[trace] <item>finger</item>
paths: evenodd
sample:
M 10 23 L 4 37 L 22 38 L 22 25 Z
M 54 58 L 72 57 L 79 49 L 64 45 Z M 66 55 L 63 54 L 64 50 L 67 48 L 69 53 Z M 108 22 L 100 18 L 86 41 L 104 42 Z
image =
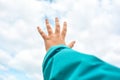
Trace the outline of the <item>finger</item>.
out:
M 60 33 L 60 27 L 59 20 L 56 16 L 55 21 L 55 27 L 56 25 L 55 29 L 55 33 L 58 34 Z
M 74 46 L 75 42 L 76 41 L 73 41 L 71 42 L 67 45 L 71 48 Z
M 63 24 L 63 28 L 61 34 L 63 39 L 65 39 L 66 34 L 67 30 L 67 22 L 64 22 Z
M 40 27 L 37 27 L 38 32 L 39 32 L 43 39 L 46 39 L 47 37 L 47 35 L 42 31 Z
M 48 33 L 48 35 L 51 35 L 53 32 L 51 27 L 50 26 L 48 19 L 45 20 Z

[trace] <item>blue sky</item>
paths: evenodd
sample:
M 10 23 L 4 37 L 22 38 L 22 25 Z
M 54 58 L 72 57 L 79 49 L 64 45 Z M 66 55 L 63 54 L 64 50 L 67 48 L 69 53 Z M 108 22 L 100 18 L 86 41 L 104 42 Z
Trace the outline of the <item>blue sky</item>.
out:
M 46 31 L 44 21 L 45 17 L 49 19 L 53 29 L 54 27 L 54 19 L 56 16 L 60 18 L 61 25 L 63 21 L 67 21 L 68 23 L 68 32 L 66 42 L 70 41 L 71 40 L 76 40 L 76 43 L 74 49 L 81 52 L 94 55 L 111 64 L 115 66 L 120 67 L 120 21 L 120 0 L 63 0 L 10 0 L 0 0 L 0 80 L 43 80 L 42 73 L 42 63 L 45 53 L 46 53 L 44 47 L 43 41 L 36 29 L 36 28 L 39 24 L 46 33 Z

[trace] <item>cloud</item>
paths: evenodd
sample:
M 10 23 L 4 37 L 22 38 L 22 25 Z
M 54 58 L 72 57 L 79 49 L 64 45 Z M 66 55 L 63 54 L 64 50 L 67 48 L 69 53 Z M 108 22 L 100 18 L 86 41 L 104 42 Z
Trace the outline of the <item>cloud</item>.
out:
M 9 54 L 2 50 L 0 50 L 0 64 L 2 64 L 6 65 L 12 58 Z
M 36 49 L 35 50 L 23 50 L 17 54 L 16 54 L 16 56 L 14 56 L 14 58 L 9 62 L 10 65 L 16 68 L 18 68 L 22 70 L 27 70 L 27 71 L 30 71 L 31 70 L 32 71 L 33 70 L 34 71 L 34 69 L 36 70 L 36 68 L 33 68 L 33 65 L 34 67 L 38 67 L 37 69 L 41 66 L 39 65 L 41 62 L 40 61 L 41 61 L 43 54 L 39 53 L 39 50 Z M 42 50 L 40 50 L 41 52 Z M 31 70 L 31 69 L 33 69 Z M 41 56 L 42 55 L 42 56 Z M 39 71 L 38 71 L 39 72 Z M 32 72 L 31 73 L 32 73 Z
M 31 79 L 39 80 L 43 80 L 43 78 L 42 74 L 32 73 L 34 74 L 27 74 L 27 77 Z
M 60 19 L 61 24 L 65 19 L 68 23 L 68 27 L 67 42 L 71 40 L 76 40 L 76 44 L 74 48 L 75 50 L 86 53 L 95 55 L 96 56 L 116 66 L 120 67 L 120 61 L 119 57 L 120 49 L 120 34 L 119 29 L 120 31 L 119 25 L 120 11 L 119 6 L 120 8 L 120 1 L 118 0 L 63 0 L 65 1 L 59 0 L 16 0 L 18 1 L 13 0 L 9 1 L 10 0 L 0 0 L 0 38 L 1 36 L 0 43 L 0 70 L 4 70 L 11 71 L 8 69 L 12 68 L 16 70 L 20 71 L 26 75 L 28 79 L 33 79 L 38 80 L 43 79 L 41 70 L 42 68 L 42 64 L 43 58 L 45 54 L 45 50 L 43 47 L 43 41 L 40 37 L 36 29 L 36 26 L 39 25 L 43 28 L 42 29 L 46 31 L 44 21 L 45 18 L 49 18 L 50 22 L 53 26 L 51 27 L 54 27 L 54 19 L 57 15 Z M 2 75 L 4 76 L 0 76 L 3 80 L 19 80 L 17 79 L 15 74 L 14 77 L 9 76 L 8 78 L 2 78 L 6 76 Z M 7 69 L 6 67 L 7 64 Z
M 109 51 L 109 54 L 106 54 L 105 57 L 102 58 L 103 60 L 109 62 L 107 63 L 111 63 L 111 64 L 116 66 L 120 66 L 120 62 L 119 64 L 120 59 L 119 58 L 120 54 L 116 54 L 111 52 L 111 54 Z M 107 57 L 106 58 L 106 56 L 107 56 Z M 112 60 L 113 59 L 115 60 Z
M 5 66 L 1 65 L 0 66 L 0 71 L 7 71 L 8 70 Z
M 9 66 L 15 69 L 23 72 L 27 74 L 26 75 L 27 77 L 35 79 L 36 77 L 36 80 L 39 80 L 42 76 L 42 70 L 41 72 L 42 68 L 42 63 L 43 57 L 45 54 L 44 53 L 46 52 L 42 52 L 45 50 L 41 48 L 41 50 L 37 49 L 33 50 L 35 49 L 31 50 L 24 50 L 17 54 L 16 55 L 9 63 Z
M 6 77 L 0 77 L 0 79 L 5 80 L 19 80 L 13 75 L 9 75 Z
M 45 15 L 40 13 L 44 13 L 44 6 L 43 2 L 33 1 L 35 0 L 31 0 L 23 1 L 25 0 L 17 1 L 13 1 L 15 0 L 10 1 L 6 0 L 1 0 L 0 3 L 1 8 L 0 11 L 0 22 L 1 26 L 0 31 L 0 37 L 2 37 L 2 39 L 0 41 L 1 45 L 0 56 L 0 64 L 1 64 L 0 68 L 3 72 L 6 68 L 2 65 L 4 64 L 9 67 L 8 72 L 11 72 L 10 68 L 12 68 L 18 71 L 22 72 L 26 74 L 25 76 L 30 75 L 31 75 L 30 79 L 32 79 L 32 78 L 37 80 L 41 79 L 42 75 L 41 71 L 43 56 L 45 54 L 40 55 L 41 52 L 44 51 L 39 45 L 42 45 L 39 38 L 39 34 L 37 32 L 36 27 L 40 22 L 40 21 L 43 17 Z M 13 77 L 9 76 L 8 75 L 6 79 L 6 73 L 1 75 L 2 80 L 19 80 L 15 78 L 16 76 L 17 75 L 11 76 Z M 9 51 L 7 52 L 9 53 L 4 52 L 2 49 Z M 38 52 L 38 48 L 40 48 L 39 50 Z M 37 36 L 35 35 L 38 34 Z M 38 45 L 39 42 L 40 44 Z M 39 78 L 38 76 L 39 74 Z

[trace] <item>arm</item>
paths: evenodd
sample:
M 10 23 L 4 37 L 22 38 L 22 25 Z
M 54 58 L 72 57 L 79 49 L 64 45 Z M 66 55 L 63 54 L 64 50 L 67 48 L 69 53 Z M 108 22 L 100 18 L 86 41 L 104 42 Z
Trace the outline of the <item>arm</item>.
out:
M 63 29 L 60 33 L 60 27 L 58 18 L 56 18 L 55 21 L 56 25 L 54 34 L 53 32 L 47 19 L 46 18 L 46 23 L 48 34 L 47 36 L 39 27 L 37 28 L 39 32 L 43 38 L 45 43 L 45 48 L 46 46 L 47 53 L 44 59 L 43 64 L 43 72 L 44 80 L 120 80 L 120 69 L 109 64 L 101 60 L 94 56 L 85 54 L 80 52 L 74 51 L 76 50 L 71 49 L 74 45 L 75 42 L 73 41 L 67 46 L 65 42 L 65 38 L 67 29 L 67 24 L 68 23 L 64 22 Z
M 120 80 L 120 69 L 109 64 L 105 62 L 94 56 L 86 54 L 79 52 L 76 51 L 64 45 L 59 45 L 55 46 L 52 46 L 48 51 L 44 59 L 43 64 L 43 70 L 44 80 Z

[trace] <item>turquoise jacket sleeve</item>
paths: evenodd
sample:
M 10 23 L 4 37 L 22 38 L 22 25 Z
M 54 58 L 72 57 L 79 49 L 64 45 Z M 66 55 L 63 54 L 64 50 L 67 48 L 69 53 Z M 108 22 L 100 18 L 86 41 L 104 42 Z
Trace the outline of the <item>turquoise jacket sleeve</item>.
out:
M 120 80 L 120 68 L 118 68 L 107 63 L 94 56 L 78 52 L 64 45 L 56 45 L 58 46 L 54 46 L 49 49 L 44 59 L 42 69 L 43 67 L 43 72 L 44 80 Z

